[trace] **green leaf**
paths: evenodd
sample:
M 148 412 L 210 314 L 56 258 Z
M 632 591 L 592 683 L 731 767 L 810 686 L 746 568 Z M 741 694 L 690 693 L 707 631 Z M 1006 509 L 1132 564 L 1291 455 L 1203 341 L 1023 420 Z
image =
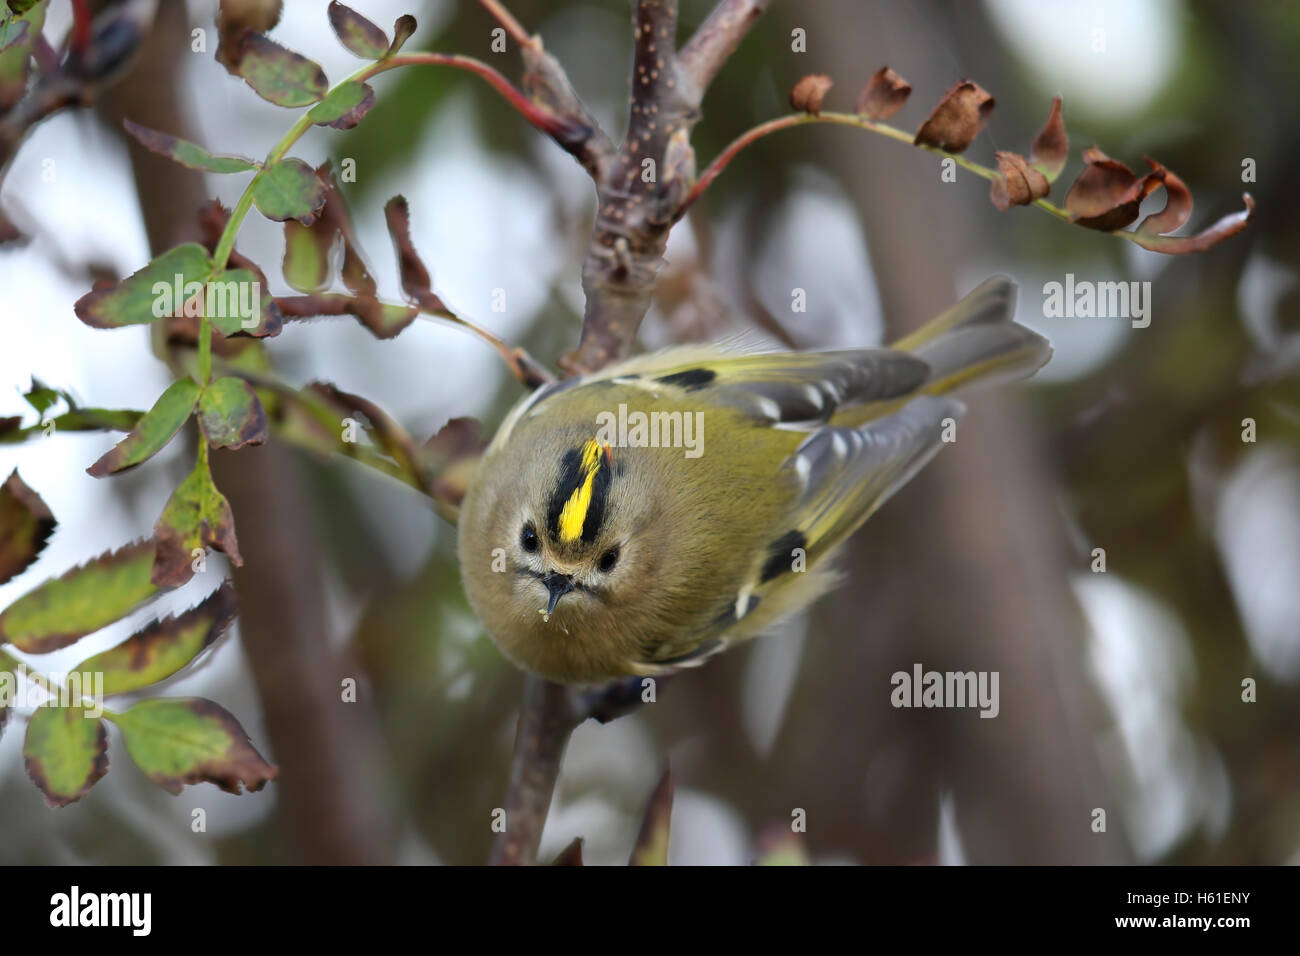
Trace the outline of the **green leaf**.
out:
M 250 31 L 241 36 L 237 57 L 237 71 L 259 96 L 279 106 L 290 108 L 306 106 L 318 101 L 327 93 L 328 81 L 321 67 L 312 61 L 283 47 L 263 34 Z
M 329 5 L 328 14 L 331 25 L 343 45 L 351 52 L 364 59 L 377 60 L 385 56 L 389 47 L 389 41 L 383 30 L 367 19 L 343 4 L 334 0 Z
M 20 418 L 0 419 L 0 444 L 16 444 L 33 437 L 64 431 L 102 431 L 106 430 L 129 431 L 145 413 L 136 410 L 118 409 L 76 408 L 45 422 L 19 428 Z
M 394 22 L 394 38 L 386 54 L 385 59 L 397 53 L 414 32 L 417 26 L 417 22 L 414 16 L 405 13 Z
M 154 560 L 154 547 L 151 541 L 143 540 L 101 555 L 55 579 L 48 580 L 13 603 L 0 616 L 0 642 L 10 642 L 24 652 L 38 654 L 47 653 L 66 646 L 122 618 L 158 593 L 150 578 Z
M 201 603 L 177 616 L 168 616 L 153 622 L 118 645 L 81 663 L 72 673 L 103 673 L 102 693 L 106 696 L 131 692 L 159 682 L 179 672 L 220 637 L 234 619 L 238 607 L 234 587 L 226 581 L 221 587 Z
M 193 562 L 203 548 L 209 546 L 225 553 L 234 565 L 241 566 L 242 562 L 235 533 L 233 514 L 228 502 L 213 484 L 206 460 L 201 460 L 193 471 L 174 491 L 155 527 L 156 551 L 152 579 L 157 586 L 178 586 L 187 582 L 194 574 Z
M 267 218 L 278 221 L 294 219 L 304 225 L 311 225 L 326 201 L 327 192 L 325 185 L 310 166 L 298 159 L 291 158 L 277 162 L 266 168 L 254 183 L 253 196 L 255 205 Z
M 75 404 L 67 392 L 52 388 L 33 376 L 29 390 L 23 395 L 26 401 L 44 420 L 44 414 L 61 400 L 67 404 L 70 409 L 75 407 Z
M 214 155 L 193 142 L 143 127 L 126 118 L 122 123 L 130 134 L 146 148 L 191 169 L 222 174 L 240 173 L 256 169 L 259 165 L 254 161 L 240 156 Z
M 10 9 L 3 8 L 4 16 L 0 16 L 0 113 L 10 109 L 22 99 L 26 91 L 29 74 L 32 47 L 43 29 L 47 3 L 42 0 L 17 15 L 10 15 Z
M 324 289 L 330 283 L 330 249 L 337 234 L 335 230 L 324 230 L 303 225 L 290 219 L 285 224 L 285 251 L 281 270 L 287 283 L 298 292 L 311 293 Z
M 229 336 L 243 333 L 257 337 L 278 334 L 283 324 L 273 298 L 260 277 L 248 269 L 230 269 L 208 281 L 205 291 L 204 309 L 213 326 L 224 335 Z
M 101 720 L 87 715 L 81 706 L 65 707 L 45 705 L 36 710 L 29 720 L 23 749 L 27 773 L 52 807 L 64 807 L 80 799 L 108 771 L 107 732 Z
M 80 298 L 74 306 L 75 313 L 85 324 L 98 328 L 114 328 L 137 324 L 151 323 L 162 317 L 179 313 L 186 299 L 193 294 L 192 284 L 205 282 L 213 267 L 207 251 L 198 243 L 186 243 L 160 255 L 139 271 L 115 284 L 93 290 Z
M 375 96 L 373 89 L 367 84 L 359 81 L 349 81 L 338 86 L 323 100 L 310 110 L 308 116 L 313 124 L 328 126 L 338 129 L 350 129 L 358 125 L 361 120 L 374 104 Z
M 673 799 L 673 785 L 669 770 L 665 768 L 646 808 L 641 829 L 629 863 L 634 866 L 658 866 L 667 865 L 671 811 Z
M 32 564 L 44 548 L 57 523 L 40 495 L 24 483 L 15 469 L 0 488 L 0 584 L 7 582 Z
M 183 786 L 207 781 L 230 793 L 239 794 L 242 786 L 255 792 L 277 776 L 278 769 L 265 761 L 252 746 L 245 732 L 232 715 L 213 702 L 199 698 L 159 699 L 142 701 L 124 713 L 107 715 L 120 729 L 128 752 L 134 762 L 153 782 L 174 794 L 179 794 Z
M 167 445 L 189 418 L 199 397 L 199 386 L 188 377 L 173 382 L 162 394 L 151 409 L 138 421 L 125 438 L 88 468 L 86 472 L 95 477 L 104 477 L 134 467 L 151 457 Z
M 235 377 L 224 377 L 213 382 L 204 388 L 199 404 L 199 423 L 211 446 L 217 448 L 239 449 L 248 444 L 263 444 L 268 437 L 267 420 L 262 406 L 251 386 L 243 380 Z

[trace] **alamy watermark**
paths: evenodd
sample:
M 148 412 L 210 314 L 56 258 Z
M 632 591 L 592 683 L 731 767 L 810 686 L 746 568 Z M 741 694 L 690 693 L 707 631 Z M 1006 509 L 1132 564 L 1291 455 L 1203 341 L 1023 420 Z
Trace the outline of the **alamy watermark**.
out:
M 1000 713 L 999 686 L 999 671 L 980 671 L 954 672 L 924 671 L 921 663 L 915 663 L 911 673 L 899 671 L 891 675 L 891 704 L 896 708 L 980 708 L 980 718 L 994 718 Z
M 1049 281 L 1043 285 L 1043 316 L 1049 318 L 1129 318 L 1133 328 L 1147 328 L 1151 320 L 1151 281 L 1112 282 L 1076 281 L 1074 273 L 1066 273 L 1065 282 Z
M 183 275 L 176 273 L 172 282 L 158 281 L 152 287 L 153 298 L 152 313 L 159 318 L 178 315 L 197 317 L 204 315 L 210 318 L 238 318 L 242 329 L 256 328 L 261 320 L 261 284 L 259 280 L 246 281 L 234 279 L 222 280 L 214 279 L 203 283 L 196 281 L 186 282 Z
M 103 671 L 89 672 L 73 672 L 58 680 L 51 676 L 51 681 L 56 685 L 52 691 L 48 691 L 33 680 L 20 681 L 12 671 L 0 671 L 0 708 L 11 706 L 29 709 L 35 709 L 48 704 L 60 707 L 82 707 L 87 718 L 98 718 L 103 715 L 104 675 Z
M 603 411 L 596 415 L 597 434 L 596 441 L 602 445 L 625 448 L 630 447 L 683 448 L 685 458 L 699 458 L 703 453 L 704 429 L 704 412 L 660 411 L 628 411 L 626 403 L 619 403 L 617 412 Z

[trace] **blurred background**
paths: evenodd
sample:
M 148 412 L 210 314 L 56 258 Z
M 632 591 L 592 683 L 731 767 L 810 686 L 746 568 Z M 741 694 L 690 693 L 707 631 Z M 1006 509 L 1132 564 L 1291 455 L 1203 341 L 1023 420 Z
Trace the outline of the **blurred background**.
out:
M 693 141 L 701 166 L 748 126 L 787 112 L 786 91 L 806 72 L 835 78 L 827 108 L 846 109 L 874 70 L 888 63 L 914 86 L 896 125 L 914 129 L 954 81 L 970 76 L 998 98 L 991 122 L 966 155 L 992 166 L 994 148 L 1024 151 L 1061 93 L 1072 158 L 1050 197 L 1059 203 L 1093 143 L 1136 169 L 1146 152 L 1182 176 L 1195 195 L 1192 231 L 1256 198 L 1259 212 L 1246 232 L 1199 256 L 1165 257 L 1026 209 L 995 212 L 983 180 L 940 181 L 938 158 L 853 128 L 805 127 L 765 139 L 739 156 L 674 232 L 644 347 L 779 324 L 801 348 L 877 344 L 923 322 L 995 271 L 1020 281 L 1019 319 L 1052 339 L 1056 357 L 1031 383 L 973 398 L 958 440 L 855 536 L 845 562 L 852 581 L 793 624 L 662 685 L 658 702 L 604 727 L 590 722 L 573 735 L 542 844 L 544 860 L 581 835 L 588 863 L 625 863 L 652 787 L 667 762 L 676 781 L 670 862 L 748 864 L 804 809 L 806 852 L 815 863 L 1300 863 L 1300 230 L 1300 200 L 1285 181 L 1300 146 L 1300 117 L 1280 104 L 1300 85 L 1300 6 L 1275 2 L 776 0 L 710 90 Z M 455 535 L 421 496 L 350 461 L 321 461 L 274 444 L 213 456 L 218 483 L 233 504 L 246 564 L 236 575 L 242 616 L 201 667 L 170 683 L 168 696 L 208 696 L 232 711 L 282 776 L 259 794 L 232 797 L 204 784 L 173 798 L 146 781 L 113 739 L 110 774 L 75 806 L 51 811 L 22 769 L 20 720 L 0 738 L 0 863 L 482 863 L 489 854 L 493 808 L 502 806 L 523 676 L 501 657 L 465 605 L 455 560 Z M 123 142 L 122 116 L 226 151 L 261 157 L 291 121 L 214 62 L 213 2 L 166 2 L 139 65 L 92 110 L 64 111 L 32 131 L 10 166 L 0 202 L 32 241 L 0 250 L 0 415 L 19 415 L 31 375 L 97 406 L 147 408 L 171 378 L 141 330 L 92 331 L 71 309 L 98 274 L 124 275 L 195 230 L 194 210 L 213 195 L 232 206 L 245 180 L 188 172 Z M 587 175 L 472 76 L 414 68 L 377 79 L 378 103 L 357 131 L 311 130 L 293 153 L 312 163 L 356 159 L 357 179 L 344 188 L 381 293 L 399 295 L 381 205 L 398 191 L 410 200 L 413 237 L 449 305 L 550 363 L 577 341 L 583 304 L 578 276 L 595 203 Z M 327 380 L 379 403 L 421 439 L 453 416 L 476 415 L 491 430 L 522 391 L 489 349 L 453 329 L 418 322 L 393 341 L 377 341 L 348 318 L 289 324 L 268 350 L 294 381 Z M 103 482 L 83 471 L 114 439 L 89 433 L 0 447 L 0 475 L 17 467 L 61 522 L 37 566 L 0 589 L 0 606 L 92 555 L 148 533 L 193 453 L 181 440 L 140 470 Z M 557 55 L 604 127 L 622 135 L 631 48 L 627 0 L 509 0 L 509 9 Z M 468 53 L 518 78 L 518 56 L 490 52 L 492 21 L 473 1 L 357 0 L 352 6 L 385 28 L 407 11 L 420 21 L 409 48 Z M 1001 714 L 891 708 L 891 673 L 925 669 L 999 671 Z M 1152 324 L 1139 330 L 1122 318 L 1044 318 L 1043 285 L 1066 276 L 1098 281 L 1151 281 Z M 340 78 L 358 63 L 331 35 L 322 0 L 293 0 L 272 35 Z M 133 617 L 43 661 L 55 673 L 120 640 L 154 615 L 194 605 L 230 571 L 218 555 L 195 581 Z M 251 215 L 238 243 L 278 283 L 282 228 Z M 682 0 L 683 40 L 712 6 L 710 0 Z M 59 37 L 71 14 L 55 0 L 48 28 Z M 340 679 L 359 680 L 358 702 L 340 703 Z M 790 314 L 793 288 L 807 290 L 807 313 Z M 206 809 L 207 833 L 191 832 L 191 811 Z M 793 29 L 806 30 L 808 52 L 791 52 Z M 207 30 L 207 53 L 192 51 L 195 28 Z M 1258 441 L 1242 442 L 1244 418 L 1255 420 Z

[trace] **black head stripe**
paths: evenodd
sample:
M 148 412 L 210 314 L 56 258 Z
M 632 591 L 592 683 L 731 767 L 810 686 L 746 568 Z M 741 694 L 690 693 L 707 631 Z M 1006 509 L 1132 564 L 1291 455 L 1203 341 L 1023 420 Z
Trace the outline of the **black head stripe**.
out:
M 567 450 L 562 460 L 559 477 L 548 504 L 547 513 L 547 528 L 553 540 L 561 542 L 560 519 L 566 505 L 582 485 L 587 476 L 583 469 L 583 448 Z M 582 523 L 581 540 L 588 543 L 597 537 L 603 521 L 612 473 L 608 458 L 604 458 L 600 462 L 592 480 L 592 494 Z
M 711 369 L 701 367 L 688 369 L 663 376 L 655 379 L 656 382 L 678 386 L 688 391 L 693 391 L 705 387 L 714 381 L 717 373 Z
M 775 578 L 783 573 L 793 570 L 794 549 L 806 549 L 806 537 L 800 532 L 796 530 L 786 533 L 772 543 L 769 547 L 769 556 L 761 571 L 761 581 L 766 582 Z

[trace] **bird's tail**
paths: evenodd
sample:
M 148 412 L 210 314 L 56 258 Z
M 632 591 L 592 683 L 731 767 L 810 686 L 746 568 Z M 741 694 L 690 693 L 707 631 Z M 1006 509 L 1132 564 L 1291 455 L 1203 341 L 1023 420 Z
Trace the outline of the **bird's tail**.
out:
M 992 276 L 932 321 L 892 344 L 891 348 L 910 352 L 928 363 L 932 371 L 921 393 L 944 394 L 979 386 L 999 384 L 1028 377 L 1045 364 L 1052 354 L 1051 346 L 1045 338 L 1013 320 L 1017 287 L 1007 276 Z

